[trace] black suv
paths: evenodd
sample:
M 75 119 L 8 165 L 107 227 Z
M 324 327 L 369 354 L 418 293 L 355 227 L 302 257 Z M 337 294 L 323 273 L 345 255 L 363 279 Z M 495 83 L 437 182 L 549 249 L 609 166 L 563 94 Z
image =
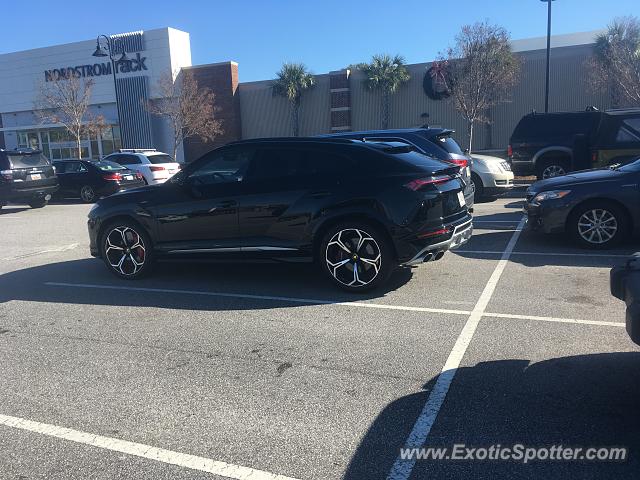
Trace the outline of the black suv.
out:
M 276 138 L 235 142 L 210 152 L 187 166 L 164 184 L 144 187 L 102 199 L 90 210 L 88 223 L 91 255 L 102 258 L 109 270 L 122 278 L 136 278 L 146 273 L 154 260 L 160 257 L 219 258 L 254 257 L 316 261 L 335 284 L 349 291 L 364 291 L 381 285 L 397 264 L 414 265 L 441 258 L 446 250 L 465 243 L 472 234 L 472 219 L 464 202 L 459 167 L 425 156 L 406 144 L 368 142 L 340 139 L 333 140 Z
M 535 175 L 540 179 L 566 174 L 571 171 L 610 166 L 616 164 L 624 164 L 640 156 L 640 109 L 627 109 L 599 111 L 592 108 L 581 112 L 565 112 L 544 114 L 532 113 L 523 117 L 515 128 L 507 150 L 515 175 Z
M 472 213 L 474 202 L 474 190 L 471 177 L 472 158 L 464 152 L 452 137 L 454 130 L 440 128 L 422 127 L 416 128 L 351 132 L 344 132 L 317 136 L 321 138 L 346 138 L 367 141 L 377 141 L 388 142 L 393 141 L 407 143 L 414 146 L 418 151 L 434 158 L 461 166 L 461 177 L 465 183 L 464 194 L 467 206 Z
M 54 168 L 40 151 L 30 149 L 0 150 L 0 208 L 10 202 L 23 202 L 28 204 L 33 208 L 40 208 L 45 206 L 51 198 L 52 194 L 58 189 L 58 183 Z

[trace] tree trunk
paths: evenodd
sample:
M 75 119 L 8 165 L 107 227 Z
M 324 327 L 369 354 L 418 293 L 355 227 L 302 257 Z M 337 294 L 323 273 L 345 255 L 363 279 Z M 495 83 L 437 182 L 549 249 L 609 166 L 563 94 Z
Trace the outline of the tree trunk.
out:
M 382 129 L 385 130 L 389 128 L 390 116 L 390 93 L 387 91 L 383 91 L 382 96 L 382 110 L 381 114 L 382 118 Z
M 471 154 L 472 150 L 473 135 L 474 129 L 474 123 L 475 122 L 472 121 L 468 122 L 468 154 Z
M 81 137 L 80 135 L 81 134 L 77 134 L 75 135 L 76 139 L 76 146 L 78 155 L 78 159 L 82 159 Z
M 300 105 L 295 102 L 291 104 L 291 124 L 292 132 L 294 137 L 298 137 L 299 135 L 299 106 Z

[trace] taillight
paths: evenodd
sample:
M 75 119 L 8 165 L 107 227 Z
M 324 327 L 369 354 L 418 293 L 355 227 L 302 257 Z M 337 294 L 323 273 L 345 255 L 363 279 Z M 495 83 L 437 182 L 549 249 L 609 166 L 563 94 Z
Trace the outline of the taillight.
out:
M 13 174 L 12 170 L 2 170 L 4 171 L 0 171 L 0 177 L 2 177 L 2 179 L 10 181 L 13 180 Z
M 444 228 L 440 229 L 428 232 L 422 233 L 417 236 L 420 238 L 427 238 L 446 234 L 450 232 L 450 228 Z
M 122 178 L 121 174 L 117 173 L 111 173 L 103 175 L 103 179 L 105 180 L 114 181 L 120 181 L 123 179 Z
M 159 166 L 150 166 L 150 170 L 153 171 L 164 171 L 165 169 L 165 167 Z
M 592 163 L 596 163 L 598 159 L 598 152 L 594 151 L 592 154 Z
M 136 178 L 139 180 L 143 180 L 143 176 L 140 172 L 136 172 Z
M 508 157 L 512 157 L 513 155 L 513 150 L 512 145 L 509 144 L 507 148 L 507 155 Z
M 445 175 L 443 176 L 437 176 L 425 178 L 416 179 L 404 185 L 407 188 L 411 190 L 416 191 L 426 185 L 435 185 L 445 183 L 451 180 L 450 176 Z
M 451 159 L 448 161 L 462 168 L 464 168 L 468 166 L 468 160 L 466 159 Z

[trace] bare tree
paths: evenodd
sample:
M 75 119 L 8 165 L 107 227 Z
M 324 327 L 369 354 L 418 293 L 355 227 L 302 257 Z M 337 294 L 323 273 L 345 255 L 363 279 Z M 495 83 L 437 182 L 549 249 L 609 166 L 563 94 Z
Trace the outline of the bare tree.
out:
M 504 28 L 483 22 L 464 26 L 456 37 L 454 47 L 448 49 L 445 59 L 452 93 L 452 99 L 456 108 L 468 123 L 468 148 L 471 153 L 475 123 L 489 123 L 488 109 L 496 105 L 508 101 L 513 88 L 519 80 L 521 61 L 511 50 L 508 34 Z
M 85 80 L 71 75 L 53 78 L 41 84 L 34 106 L 36 116 L 44 123 L 62 124 L 74 139 L 78 158 L 82 158 L 82 137 L 96 135 L 102 132 L 107 127 L 103 115 L 93 115 L 89 110 L 91 94 L 94 83 L 92 79 Z
M 607 31 L 597 37 L 595 42 L 593 56 L 589 62 L 591 73 L 591 84 L 597 89 L 610 89 L 615 99 L 615 104 L 622 104 L 635 105 L 640 104 L 640 19 L 630 16 L 615 19 L 613 23 L 609 25 Z
M 161 98 L 147 104 L 147 108 L 152 114 L 166 118 L 173 130 L 173 155 L 176 159 L 178 147 L 186 138 L 198 137 L 205 141 L 211 141 L 222 132 L 220 120 L 215 119 L 215 96 L 209 88 L 199 88 L 196 80 L 191 72 L 182 71 L 175 80 L 171 73 L 164 74 L 158 81 L 157 88 Z

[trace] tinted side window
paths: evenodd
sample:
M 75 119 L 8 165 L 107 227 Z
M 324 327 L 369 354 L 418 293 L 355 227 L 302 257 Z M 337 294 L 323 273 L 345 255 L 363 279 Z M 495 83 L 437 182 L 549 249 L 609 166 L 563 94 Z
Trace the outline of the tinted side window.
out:
M 85 172 L 88 170 L 87 169 L 82 163 L 78 162 L 67 162 L 66 164 L 65 173 L 80 173 Z
M 251 149 L 227 149 L 223 151 L 214 151 L 207 155 L 189 175 L 189 180 L 195 185 L 210 185 L 224 183 L 238 182 L 243 180 L 248 168 L 253 152 Z
M 64 173 L 65 173 L 66 169 L 66 164 L 63 162 L 54 162 L 53 165 L 55 167 L 56 171 L 57 174 Z
M 346 174 L 356 164 L 348 157 L 322 149 L 311 149 L 265 148 L 257 154 L 251 170 L 251 178 L 258 181 L 278 178 L 295 177 L 335 176 Z
M 141 162 L 140 158 L 136 155 L 117 155 L 109 158 L 110 161 L 113 161 L 122 165 L 130 165 L 141 164 Z

